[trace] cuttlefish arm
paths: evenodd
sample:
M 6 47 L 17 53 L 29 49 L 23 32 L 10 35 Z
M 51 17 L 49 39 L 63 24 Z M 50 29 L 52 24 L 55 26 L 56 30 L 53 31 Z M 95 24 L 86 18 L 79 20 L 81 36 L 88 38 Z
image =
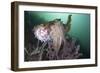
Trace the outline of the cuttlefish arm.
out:
M 65 25 L 65 31 L 69 32 L 70 28 L 71 30 L 71 25 L 72 17 L 71 19 L 72 15 L 69 15 L 68 18 L 67 23 Z

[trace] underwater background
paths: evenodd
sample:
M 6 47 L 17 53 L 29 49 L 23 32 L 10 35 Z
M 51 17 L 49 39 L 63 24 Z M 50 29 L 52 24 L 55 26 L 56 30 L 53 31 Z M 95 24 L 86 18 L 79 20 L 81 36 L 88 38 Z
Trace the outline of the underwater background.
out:
M 36 42 L 35 39 L 32 39 L 32 33 L 33 35 L 32 31 L 33 27 L 37 25 L 51 21 L 58 18 L 58 19 L 62 19 L 60 20 L 64 22 L 62 23 L 66 23 L 67 21 L 68 15 L 72 14 L 70 15 L 72 15 L 71 28 L 69 32 L 68 33 L 69 35 L 78 39 L 80 44 L 80 51 L 83 55 L 80 57 L 81 59 L 84 58 L 82 59 L 90 58 L 90 14 L 79 13 L 75 13 L 61 12 L 45 12 L 41 11 L 43 12 L 39 11 L 24 11 L 24 31 L 25 29 L 24 33 L 25 37 L 24 42 L 25 42 L 24 45 L 26 48 L 29 42 L 34 43 Z M 55 32 L 57 32 L 56 30 Z

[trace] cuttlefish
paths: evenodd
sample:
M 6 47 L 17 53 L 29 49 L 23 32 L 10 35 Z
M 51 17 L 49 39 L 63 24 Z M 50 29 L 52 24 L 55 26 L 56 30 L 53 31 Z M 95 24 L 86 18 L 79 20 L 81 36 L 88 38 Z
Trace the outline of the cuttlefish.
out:
M 38 34 L 40 35 L 36 35 L 42 38 L 43 36 L 43 40 L 44 38 L 48 40 L 49 39 L 45 38 L 49 36 L 49 38 L 50 36 L 49 41 L 51 37 L 52 43 L 52 48 L 58 53 L 62 43 L 64 44 L 62 45 L 66 45 L 65 33 L 69 32 L 71 28 L 71 20 L 72 22 L 71 16 L 73 15 L 69 15 L 68 18 L 67 23 L 65 24 L 60 20 L 62 19 L 56 19 L 52 21 L 49 21 L 49 22 L 45 24 L 41 24 L 34 28 L 35 31 L 40 28 L 42 27 L 43 28 L 39 31 L 42 32 Z M 43 33 L 43 31 L 44 31 L 44 32 Z

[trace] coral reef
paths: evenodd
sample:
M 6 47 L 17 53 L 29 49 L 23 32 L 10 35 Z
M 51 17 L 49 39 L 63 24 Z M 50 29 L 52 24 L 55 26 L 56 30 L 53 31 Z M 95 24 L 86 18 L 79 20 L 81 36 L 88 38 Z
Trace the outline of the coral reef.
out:
M 59 51 L 58 54 L 56 54 L 56 50 L 52 48 L 48 48 L 47 49 L 48 43 L 43 43 L 41 47 L 34 48 L 33 45 L 31 45 L 29 44 L 28 48 L 25 48 L 25 54 L 26 58 L 25 56 L 25 61 L 34 61 L 49 60 L 57 60 L 72 59 L 76 59 L 81 58 L 79 57 L 83 54 L 81 53 L 80 52 L 80 45 L 78 40 L 74 38 L 70 37 L 69 39 L 67 35 L 66 42 L 67 40 L 66 47 L 64 48 L 62 48 L 63 44 L 64 43 L 62 43 Z

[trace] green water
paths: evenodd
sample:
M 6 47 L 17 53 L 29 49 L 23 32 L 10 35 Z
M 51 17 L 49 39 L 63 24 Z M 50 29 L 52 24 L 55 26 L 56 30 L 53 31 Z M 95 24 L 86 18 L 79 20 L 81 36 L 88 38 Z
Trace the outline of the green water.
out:
M 24 13 L 25 17 L 25 30 L 26 38 L 28 38 L 29 33 L 27 32 L 30 32 L 34 26 L 48 21 L 51 21 L 57 18 L 61 19 L 61 22 L 62 20 L 65 24 L 67 21 L 68 15 L 70 14 L 72 15 L 71 30 L 67 33 L 69 34 L 73 37 L 75 37 L 79 39 L 81 47 L 80 52 L 84 53 L 83 54 L 82 58 L 90 58 L 90 14 L 76 13 L 68 13 L 62 12 L 64 13 L 56 12 L 39 12 L 29 11 L 25 11 L 25 15 Z M 26 39 L 25 43 L 27 41 Z

